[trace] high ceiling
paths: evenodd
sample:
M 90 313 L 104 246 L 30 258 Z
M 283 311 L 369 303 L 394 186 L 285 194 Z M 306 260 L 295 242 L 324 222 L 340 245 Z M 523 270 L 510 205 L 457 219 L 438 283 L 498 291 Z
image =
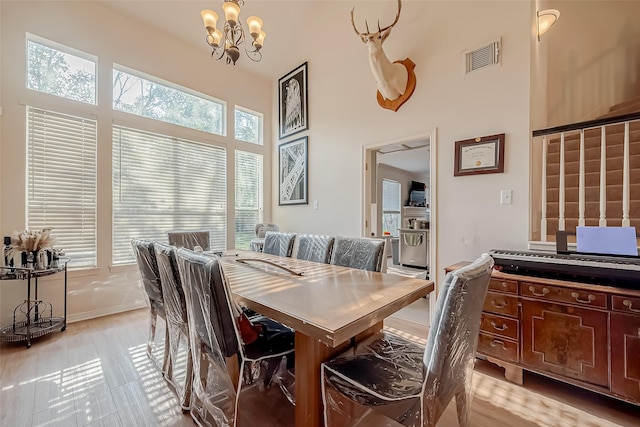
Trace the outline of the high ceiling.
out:
M 351 27 L 349 15 L 351 8 L 356 7 L 356 22 L 363 27 L 365 18 L 373 26 L 377 19 L 392 20 L 396 13 L 397 3 L 389 0 L 364 3 L 360 0 L 246 0 L 241 9 L 240 19 L 245 29 L 247 16 L 256 15 L 263 20 L 266 37 L 263 49 L 263 59 L 259 62 L 252 61 L 242 52 L 236 66 L 253 73 L 272 79 L 276 79 L 287 73 L 292 56 L 304 59 L 304 55 L 311 55 L 308 51 L 311 39 L 318 41 L 318 37 L 329 39 L 328 34 L 322 34 L 310 27 L 314 25 L 332 33 L 338 33 L 355 41 L 357 37 Z M 213 9 L 223 19 L 222 0 L 99 0 L 104 5 L 145 24 L 172 38 L 201 51 L 203 55 L 209 55 L 212 49 L 206 44 L 206 34 L 200 13 L 204 9 Z M 326 14 L 327 8 L 340 15 L 340 19 L 333 22 L 327 22 Z M 412 18 L 405 15 L 403 22 L 410 22 Z M 365 48 L 361 47 L 362 59 L 365 60 Z M 218 62 L 221 67 L 227 66 L 223 59 Z M 331 47 L 341 49 L 340 44 Z M 222 25 L 219 19 L 218 28 Z
M 236 66 L 271 79 L 277 79 L 283 74 L 282 59 L 277 55 L 287 51 L 281 47 L 291 46 L 296 39 L 295 35 L 303 33 L 307 15 L 312 17 L 313 0 L 281 1 L 246 0 L 240 14 L 240 19 L 246 32 L 246 18 L 252 15 L 260 17 L 264 22 L 264 30 L 267 34 L 263 50 L 263 59 L 259 62 L 252 61 L 242 52 Z M 102 3 L 119 12 L 154 28 L 158 31 L 201 51 L 203 55 L 209 55 L 212 49 L 206 44 L 206 34 L 200 13 L 204 9 L 213 9 L 220 17 L 221 21 L 225 17 L 221 7 L 224 0 L 166 0 L 162 1 L 150 0 L 103 0 Z M 295 2 L 295 19 L 283 9 L 288 4 L 292 6 Z M 222 58 L 218 64 L 223 67 L 227 66 Z M 284 19 L 286 19 L 286 25 L 282 25 Z M 221 27 L 220 21 L 217 28 Z

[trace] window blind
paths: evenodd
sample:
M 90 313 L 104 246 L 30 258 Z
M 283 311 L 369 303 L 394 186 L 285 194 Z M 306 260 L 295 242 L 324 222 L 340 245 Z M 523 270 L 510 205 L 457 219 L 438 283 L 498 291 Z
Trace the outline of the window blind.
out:
M 394 236 L 399 234 L 398 230 L 401 226 L 401 217 L 400 213 L 401 207 L 401 184 L 397 181 L 386 179 L 382 179 L 382 210 L 383 214 L 382 221 L 382 229 L 383 233 L 387 232 Z
M 226 250 L 226 153 L 225 149 L 206 144 L 119 126 L 113 126 L 113 264 L 131 263 L 135 261 L 131 245 L 131 239 L 138 238 L 167 242 L 167 231 L 209 230 L 212 250 Z
M 55 238 L 55 248 L 61 248 L 70 258 L 69 267 L 96 267 L 96 196 L 97 172 L 96 159 L 97 143 L 96 120 L 72 116 L 27 106 L 28 137 L 27 146 L 28 153 L 27 180 L 28 189 L 27 206 L 27 227 L 32 230 L 52 228 L 52 234 Z
M 235 182 L 236 186 L 235 209 L 235 247 L 238 249 L 249 249 L 250 240 L 255 237 L 255 225 L 263 222 L 263 156 L 260 154 L 252 153 L 236 150 L 235 155 Z

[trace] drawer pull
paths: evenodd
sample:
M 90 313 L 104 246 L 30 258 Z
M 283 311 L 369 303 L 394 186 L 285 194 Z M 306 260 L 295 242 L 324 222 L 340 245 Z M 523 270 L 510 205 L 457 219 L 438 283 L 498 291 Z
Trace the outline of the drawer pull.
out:
M 494 329 L 498 331 L 504 331 L 509 327 L 504 322 L 501 326 L 501 327 L 498 326 L 495 321 L 491 321 L 491 324 Z M 640 311 L 639 309 L 638 311 Z
M 577 302 L 582 303 L 589 304 L 595 300 L 596 298 L 596 296 L 592 294 L 588 294 L 587 300 L 586 300 L 579 298 L 579 293 L 575 292 L 572 292 L 571 295 Z
M 630 311 L 638 313 L 640 313 L 640 309 L 636 309 L 632 308 L 633 302 L 630 300 L 625 299 L 624 301 L 623 299 L 623 305 L 627 307 Z
M 493 342 L 491 342 L 490 346 L 495 348 L 497 345 L 501 346 L 504 351 L 507 351 L 507 349 L 505 346 L 504 342 L 503 342 L 499 340 L 493 340 Z
M 497 308 L 501 309 L 506 307 L 508 305 L 507 302 L 503 301 L 499 304 L 494 300 L 491 300 L 492 305 L 496 308 Z
M 547 295 L 550 292 L 548 288 L 546 288 L 546 287 L 542 289 L 542 293 L 537 293 L 535 292 L 536 288 L 533 286 L 529 286 L 529 291 L 535 296 L 543 297 Z

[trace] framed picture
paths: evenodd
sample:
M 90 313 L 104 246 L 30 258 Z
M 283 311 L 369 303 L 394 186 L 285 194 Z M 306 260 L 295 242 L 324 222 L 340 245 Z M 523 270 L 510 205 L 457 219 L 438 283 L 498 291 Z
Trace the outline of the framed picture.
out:
M 303 137 L 279 145 L 279 205 L 308 204 L 308 137 Z
M 455 142 L 454 176 L 458 176 L 493 173 L 500 173 L 504 172 L 504 155 L 505 133 L 494 135 L 459 141 Z
M 281 78 L 279 80 L 279 140 L 302 131 L 309 129 L 308 124 L 307 74 L 307 64 L 306 62 L 301 65 Z

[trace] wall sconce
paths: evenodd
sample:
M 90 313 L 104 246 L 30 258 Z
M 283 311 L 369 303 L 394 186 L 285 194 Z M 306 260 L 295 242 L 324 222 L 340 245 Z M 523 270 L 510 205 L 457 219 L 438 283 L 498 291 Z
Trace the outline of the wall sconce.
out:
M 222 31 L 218 30 L 216 26 L 218 19 L 218 15 L 212 10 L 203 10 L 201 14 L 207 33 L 206 42 L 213 48 L 212 57 L 216 60 L 226 56 L 226 60 L 227 64 L 233 63 L 235 65 L 240 55 L 240 45 L 245 44 L 245 36 L 243 27 L 239 21 L 240 7 L 244 4 L 244 0 L 225 0 L 222 6 L 225 16 L 225 21 L 222 25 Z M 245 52 L 250 59 L 257 62 L 263 58 L 260 50 L 263 46 L 266 34 L 262 29 L 263 21 L 259 18 L 255 16 L 251 16 L 247 19 L 247 23 L 252 40 L 250 49 L 245 48 Z
M 560 12 L 555 9 L 548 9 L 537 12 L 537 36 L 539 42 L 540 40 L 540 36 L 544 34 L 557 20 L 559 18 Z

